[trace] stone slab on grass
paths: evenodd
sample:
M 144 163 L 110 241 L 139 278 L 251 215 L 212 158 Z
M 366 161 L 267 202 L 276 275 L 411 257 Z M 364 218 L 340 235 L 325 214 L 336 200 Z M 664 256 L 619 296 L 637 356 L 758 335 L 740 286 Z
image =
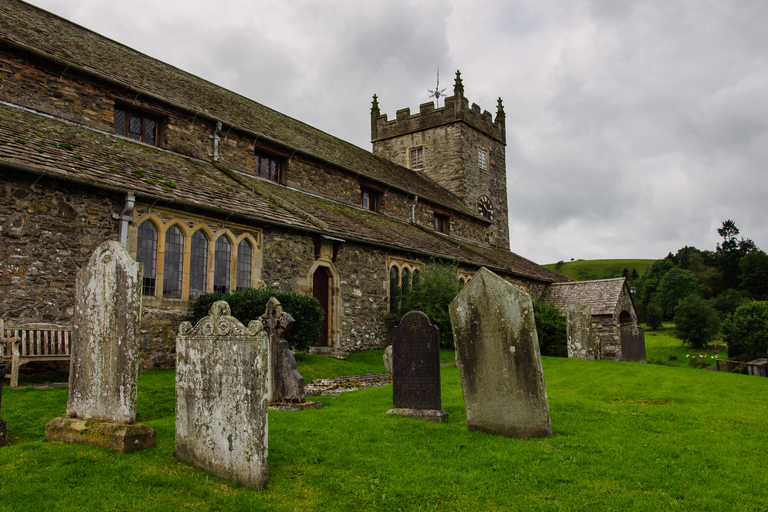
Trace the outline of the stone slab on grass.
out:
M 143 424 L 132 424 L 64 417 L 52 419 L 46 426 L 46 438 L 50 441 L 60 441 L 81 444 L 88 444 L 106 448 L 121 453 L 126 453 L 155 446 L 157 439 L 155 430 Z

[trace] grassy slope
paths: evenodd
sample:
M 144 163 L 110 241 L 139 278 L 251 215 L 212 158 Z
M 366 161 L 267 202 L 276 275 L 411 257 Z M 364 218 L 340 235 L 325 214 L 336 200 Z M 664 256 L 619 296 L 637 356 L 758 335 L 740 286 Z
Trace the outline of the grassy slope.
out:
M 578 281 L 593 280 L 621 277 L 622 273 L 625 268 L 630 272 L 634 267 L 640 276 L 652 265 L 655 260 L 641 259 L 605 259 L 601 260 L 583 260 L 568 262 L 564 263 L 560 270 L 556 269 L 557 264 L 548 264 L 543 266 L 557 271 L 561 274 Z
M 374 388 L 323 399 L 325 408 L 298 412 L 269 412 L 269 483 L 265 490 L 251 491 L 213 477 L 174 459 L 174 371 L 159 371 L 139 375 L 139 419 L 158 431 L 158 447 L 124 456 L 93 447 L 45 442 L 44 423 L 66 410 L 66 390 L 3 389 L 3 413 L 14 445 L 0 449 L 0 510 L 9 510 L 466 510 L 763 510 L 767 497 L 762 456 L 768 446 L 765 435 L 768 400 L 768 379 L 657 365 L 543 358 L 554 438 L 521 440 L 467 431 L 458 372 L 453 365 L 442 369 L 443 408 L 451 415 L 447 423 L 437 424 L 383 414 L 391 407 L 391 386 Z M 667 345 L 650 343 L 648 353 L 651 358 Z

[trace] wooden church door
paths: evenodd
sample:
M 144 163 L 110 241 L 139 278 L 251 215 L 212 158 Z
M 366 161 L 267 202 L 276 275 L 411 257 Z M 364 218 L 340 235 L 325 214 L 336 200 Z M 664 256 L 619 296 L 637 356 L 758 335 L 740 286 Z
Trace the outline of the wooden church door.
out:
M 329 346 L 329 339 L 328 335 L 329 327 L 330 309 L 329 276 L 327 270 L 323 267 L 318 267 L 315 272 L 313 278 L 313 296 L 318 299 L 325 314 L 321 327 L 321 332 L 318 346 L 323 347 Z

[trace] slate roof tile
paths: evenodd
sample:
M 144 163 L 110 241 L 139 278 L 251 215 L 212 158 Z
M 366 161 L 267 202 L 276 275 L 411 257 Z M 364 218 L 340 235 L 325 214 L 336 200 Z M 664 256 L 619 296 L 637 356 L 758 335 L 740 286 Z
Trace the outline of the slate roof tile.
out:
M 571 305 L 577 302 L 590 307 L 593 315 L 613 315 L 615 311 L 625 283 L 625 278 L 608 279 L 591 281 L 553 283 L 547 289 L 540 300 L 555 305 L 563 312 Z

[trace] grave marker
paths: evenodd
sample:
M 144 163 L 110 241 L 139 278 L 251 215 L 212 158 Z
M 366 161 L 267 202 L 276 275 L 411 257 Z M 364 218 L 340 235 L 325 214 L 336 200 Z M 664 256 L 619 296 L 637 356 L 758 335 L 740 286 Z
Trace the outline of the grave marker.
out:
M 230 314 L 229 304 L 218 300 L 212 306 L 208 314 L 193 327 L 189 322 L 181 323 L 177 337 L 176 400 L 176 422 L 175 455 L 179 460 L 202 468 L 219 477 L 235 481 L 247 487 L 260 488 L 266 484 L 268 475 L 268 405 L 267 372 L 269 365 L 269 338 L 261 321 L 255 320 L 244 326 Z
M 595 340 L 592 331 L 591 307 L 576 302 L 566 309 L 567 339 L 567 349 L 569 358 L 577 358 L 591 361 L 595 361 Z
M 134 261 L 122 245 L 112 240 L 100 245 L 77 275 L 67 410 L 67 418 L 54 418 L 46 427 L 47 439 L 97 445 L 123 452 L 154 446 L 157 434 L 150 427 L 135 423 L 139 349 L 139 330 L 141 318 L 141 295 L 142 265 Z
M 452 302 L 449 307 L 466 410 L 468 428 L 511 437 L 524 438 L 537 436 L 548 437 L 552 435 L 551 423 L 531 299 L 529 295 L 485 268 L 481 268 Z
M 431 324 L 428 317 L 422 312 L 412 311 L 404 316 L 399 325 L 392 329 L 393 408 L 387 413 L 418 417 L 434 421 L 440 421 L 448 415 L 441 408 L 440 363 L 440 336 L 438 327 Z

